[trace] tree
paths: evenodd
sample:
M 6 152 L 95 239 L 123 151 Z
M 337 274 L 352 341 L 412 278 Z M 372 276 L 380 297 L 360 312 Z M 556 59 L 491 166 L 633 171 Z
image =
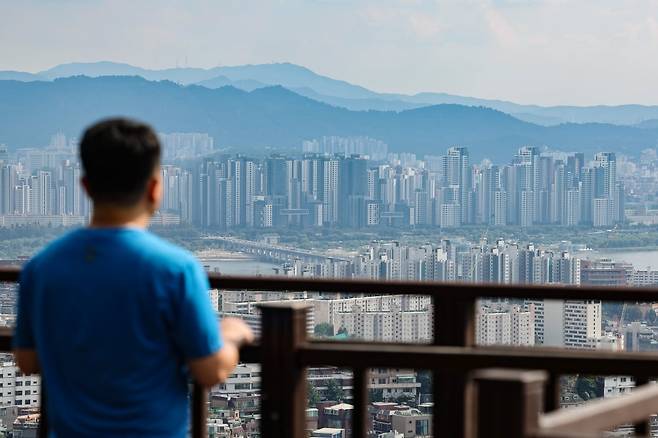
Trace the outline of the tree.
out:
M 314 326 L 314 335 L 318 337 L 330 337 L 334 335 L 334 330 L 332 325 L 328 323 L 321 323 Z
M 342 387 L 337 380 L 333 379 L 328 382 L 326 395 L 328 400 L 341 402 L 343 400 L 344 396 L 343 388 Z
M 403 393 L 398 396 L 394 399 L 397 404 L 412 406 L 415 405 L 415 398 L 412 394 L 408 393 Z
M 601 377 L 587 376 L 578 376 L 575 389 L 578 395 L 585 401 L 596 398 L 599 398 L 603 396 L 604 388 L 604 382 Z
M 320 401 L 320 395 L 316 387 L 310 383 L 308 383 L 307 388 L 307 392 L 308 406 L 311 408 L 315 408 Z
M 432 394 L 432 375 L 431 371 L 427 370 L 419 370 L 417 373 L 417 380 L 421 385 L 420 390 L 421 394 Z
M 646 315 L 646 318 L 647 322 L 651 325 L 655 325 L 657 321 L 658 318 L 655 311 L 653 309 L 649 309 Z
M 384 401 L 383 390 L 384 389 L 375 389 L 371 388 L 368 392 L 368 396 L 369 400 L 370 403 L 375 402 L 380 402 Z
M 641 321 L 642 319 L 642 311 L 639 305 L 633 305 L 629 304 L 627 306 L 624 321 L 625 322 Z

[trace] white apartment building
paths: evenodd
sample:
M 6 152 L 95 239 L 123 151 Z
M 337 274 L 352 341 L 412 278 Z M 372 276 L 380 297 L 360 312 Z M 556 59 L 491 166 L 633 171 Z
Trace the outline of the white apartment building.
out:
M 586 348 L 591 349 L 596 348 L 597 343 L 602 334 L 601 319 L 602 315 L 601 302 L 597 300 L 585 300 L 583 301 L 564 301 L 564 345 L 568 348 Z
M 398 309 L 393 309 L 386 311 L 377 311 L 367 312 L 356 306 L 351 312 L 337 313 L 333 316 L 334 333 L 344 328 L 348 334 L 361 340 L 391 342 L 429 342 L 432 337 L 432 326 L 433 316 L 431 310 L 413 311 L 402 311 Z
M 336 322 L 336 318 L 338 314 L 353 312 L 357 308 L 364 312 L 389 312 L 395 309 L 405 312 L 408 311 L 424 311 L 431 308 L 431 298 L 427 296 L 407 295 L 392 295 L 388 296 L 381 296 L 363 297 L 339 299 L 317 300 L 308 300 L 313 304 L 315 320 L 316 324 L 325 323 L 333 325 L 336 330 L 340 327 Z
M 631 285 L 641 287 L 654 286 L 658 284 L 658 271 L 654 271 L 646 269 L 644 270 L 633 270 L 631 276 Z
M 490 304 L 480 305 L 476 320 L 476 341 L 477 345 L 502 345 L 531 346 L 535 344 L 535 318 L 533 305 L 523 306 L 496 303 Z
M 0 366 L 0 405 L 5 406 L 38 407 L 40 403 L 40 378 L 36 375 L 23 375 L 14 362 L 3 362 Z
M 601 302 L 597 300 L 538 300 L 527 302 L 535 306 L 535 327 L 536 343 L 547 346 L 580 349 L 593 349 L 600 345 L 599 341 L 602 335 L 601 316 L 602 318 Z

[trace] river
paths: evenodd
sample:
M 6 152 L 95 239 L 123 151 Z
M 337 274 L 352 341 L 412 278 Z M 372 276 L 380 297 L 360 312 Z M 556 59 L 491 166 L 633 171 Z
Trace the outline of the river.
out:
M 273 267 L 274 268 L 280 267 L 280 265 L 261 261 L 249 258 L 229 259 L 224 258 L 218 259 L 201 258 L 200 261 L 206 270 L 213 272 L 218 272 L 224 275 L 254 275 L 269 276 L 274 275 Z
M 583 259 L 589 259 L 591 260 L 603 258 L 608 258 L 618 262 L 627 262 L 632 264 L 637 269 L 643 269 L 648 268 L 652 270 L 658 270 L 658 250 L 654 249 L 646 250 L 636 249 L 631 251 L 627 250 L 612 251 L 608 250 L 599 250 L 580 252 L 576 252 L 577 256 Z

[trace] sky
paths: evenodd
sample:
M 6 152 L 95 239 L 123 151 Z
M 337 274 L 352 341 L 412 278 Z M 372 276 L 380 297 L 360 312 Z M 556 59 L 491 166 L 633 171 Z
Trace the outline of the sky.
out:
M 192 67 L 289 62 L 303 65 L 318 73 L 384 92 L 414 93 L 428 91 L 546 105 L 573 104 L 579 105 L 636 103 L 658 105 L 658 1 L 654 0 L 0 0 L 0 70 L 40 71 L 64 62 L 110 61 L 125 62 L 147 68 Z

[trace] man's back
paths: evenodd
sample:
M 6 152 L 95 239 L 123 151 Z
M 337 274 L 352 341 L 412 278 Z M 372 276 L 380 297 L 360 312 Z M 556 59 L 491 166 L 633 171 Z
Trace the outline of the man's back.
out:
M 59 436 L 184 436 L 187 428 L 187 379 L 185 364 L 188 360 L 207 356 L 219 350 L 221 346 L 216 317 L 210 307 L 206 275 L 192 256 L 145 231 L 133 228 L 86 228 L 71 233 L 50 245 L 27 265 L 22 276 L 16 342 L 18 347 L 36 348 L 47 390 L 50 425 Z

